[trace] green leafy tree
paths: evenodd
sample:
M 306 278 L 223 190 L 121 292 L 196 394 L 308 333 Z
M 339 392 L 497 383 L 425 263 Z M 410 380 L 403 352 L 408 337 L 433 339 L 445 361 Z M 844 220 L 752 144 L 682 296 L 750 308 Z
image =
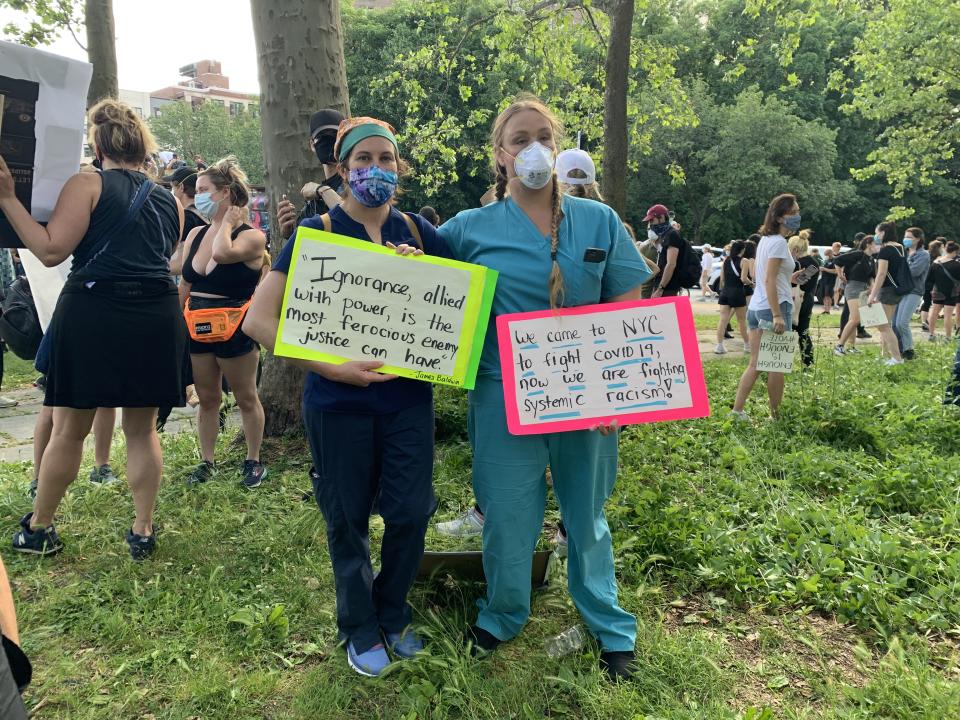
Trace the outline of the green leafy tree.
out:
M 235 155 L 252 183 L 259 185 L 264 183 L 264 165 L 261 136 L 261 123 L 258 115 L 244 111 L 232 117 L 223 105 L 213 102 L 205 102 L 195 107 L 185 103 L 170 103 L 163 106 L 161 114 L 148 120 L 149 125 L 161 147 L 178 152 L 182 158 L 189 159 L 200 153 L 208 162 L 230 155 Z

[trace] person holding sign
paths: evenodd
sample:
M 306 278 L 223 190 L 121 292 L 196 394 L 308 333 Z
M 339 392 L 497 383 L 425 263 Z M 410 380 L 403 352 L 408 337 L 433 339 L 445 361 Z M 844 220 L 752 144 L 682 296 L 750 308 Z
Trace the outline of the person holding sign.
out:
M 906 257 L 895 223 L 886 221 L 877 226 L 873 242 L 880 247 L 876 254 L 877 264 L 877 271 L 867 299 L 867 305 L 871 306 L 879 300 L 888 321 L 877 328 L 881 337 L 881 345 L 889 356 L 883 363 L 888 366 L 898 365 L 904 362 L 901 355 L 898 342 L 892 328 L 893 318 L 901 296 L 909 293 L 912 286 L 912 278 L 909 273 Z M 898 278 L 904 284 L 900 286 L 894 278 Z
M 780 194 L 769 203 L 763 224 L 759 231 L 762 236 L 758 245 L 755 263 L 755 289 L 750 301 L 747 316 L 751 347 L 750 361 L 741 378 L 731 414 L 741 419 L 749 419 L 743 408 L 758 378 L 757 362 L 763 330 L 782 334 L 792 328 L 793 303 L 791 284 L 794 274 L 794 261 L 786 239 L 800 230 L 801 220 L 800 209 L 795 196 L 791 194 Z M 770 411 L 776 418 L 782 400 L 785 384 L 785 373 L 767 372 L 767 383 Z
M 115 100 L 103 100 L 89 111 L 90 142 L 103 169 L 100 173 L 78 173 L 66 181 L 46 228 L 33 220 L 14 194 L 13 179 L 5 163 L 0 159 L 0 207 L 26 247 L 49 268 L 57 265 L 73 254 L 73 267 L 59 298 L 46 335 L 52 339 L 44 405 L 53 407 L 53 435 L 43 454 L 34 511 L 23 518 L 13 540 L 15 550 L 44 556 L 64 548 L 52 524 L 53 515 L 69 484 L 77 477 L 85 438 L 89 433 L 98 407 L 122 407 L 127 449 L 127 475 L 137 516 L 126 537 L 132 557 L 141 561 L 155 550 L 153 514 L 162 471 L 161 449 L 155 428 L 158 406 L 182 406 L 185 401 L 181 372 L 186 334 L 168 264 L 183 225 L 183 210 L 170 192 L 153 184 L 141 170 L 148 155 L 156 149 L 152 133 L 131 108 Z
M 245 223 L 250 194 L 245 175 L 234 158 L 228 157 L 200 172 L 197 181 L 196 205 L 211 222 L 192 231 L 183 244 L 182 281 L 179 286 L 184 315 L 190 335 L 190 352 L 195 388 L 199 401 L 197 420 L 202 462 L 189 475 L 188 483 L 201 483 L 210 479 L 215 471 L 214 454 L 219 429 L 223 376 L 227 380 L 239 406 L 247 448 L 247 456 L 242 467 L 243 484 L 248 488 L 258 488 L 268 473 L 259 456 L 264 430 L 264 414 L 257 390 L 257 369 L 260 357 L 259 346 L 239 328 L 265 266 L 266 241 L 264 233 Z
M 469 428 L 473 453 L 473 488 L 484 515 L 483 560 L 488 589 L 476 622 L 467 633 L 473 651 L 490 651 L 518 634 L 529 617 L 531 568 L 534 549 L 542 527 L 546 494 L 545 471 L 549 463 L 569 542 L 569 590 L 590 631 L 600 641 L 602 665 L 612 678 L 629 676 L 634 655 L 636 619 L 618 606 L 611 537 L 602 507 L 613 489 L 617 470 L 617 434 L 613 426 L 574 432 L 516 436 L 508 432 L 497 332 L 492 322 L 488 328 L 476 384 L 469 398 Z M 598 202 L 562 195 L 554 170 L 555 155 L 563 130 L 555 115 L 536 98 L 524 95 L 497 117 L 491 134 L 497 203 L 462 212 L 439 228 L 458 260 L 481 264 L 500 272 L 493 307 L 493 315 L 639 299 L 641 284 L 651 275 L 614 210 Z
M 390 664 L 389 650 L 397 657 L 412 657 L 423 645 L 410 627 L 412 613 L 406 599 L 423 554 L 425 533 L 434 504 L 432 484 L 434 437 L 432 390 L 428 383 L 380 373 L 381 361 L 349 361 L 341 364 L 289 359 L 291 363 L 309 371 L 304 386 L 303 415 L 316 473 L 313 479 L 316 500 L 325 518 L 337 595 L 337 620 L 341 638 L 346 641 L 348 664 L 359 673 L 376 677 Z M 394 248 L 399 255 L 428 254 L 450 257 L 447 245 L 425 219 L 401 213 L 391 203 L 406 165 L 400 158 L 393 127 L 375 118 L 359 117 L 345 120 L 340 126 L 334 148 L 340 174 L 346 185 L 345 201 L 327 214 L 304 220 L 301 225 Z M 295 244 L 291 237 L 256 294 L 243 326 L 245 332 L 272 350 L 277 340 L 281 309 Z M 379 512 L 385 523 L 380 570 L 374 579 L 368 547 L 368 519 L 379 492 Z

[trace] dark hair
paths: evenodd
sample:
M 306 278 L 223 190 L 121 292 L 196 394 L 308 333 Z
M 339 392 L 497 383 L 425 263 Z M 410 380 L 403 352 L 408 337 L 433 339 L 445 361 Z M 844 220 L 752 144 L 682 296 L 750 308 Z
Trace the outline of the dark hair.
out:
M 787 193 L 783 193 L 773 198 L 770 202 L 762 225 L 757 232 L 763 236 L 779 235 L 782 220 L 797 203 L 795 195 Z
M 430 222 L 435 227 L 439 225 L 440 219 L 436 210 L 430 206 L 424 206 L 419 210 L 419 214 Z
M 861 239 L 858 244 L 857 249 L 861 251 L 865 251 L 873 242 L 875 238 L 871 235 L 865 235 Z
M 728 259 L 741 255 L 745 250 L 747 246 L 747 242 L 741 239 L 737 239 L 732 242 L 728 256 Z
M 866 233 L 860 232 L 859 232 L 855 234 L 854 238 L 854 242 L 855 244 L 859 244 L 862 239 L 867 236 Z
M 888 222 L 883 222 L 878 225 L 877 229 L 883 233 L 883 243 L 894 242 L 898 244 L 902 244 L 902 240 L 898 235 L 897 227 L 895 222 L 890 221 Z
M 945 252 L 948 253 L 956 252 L 960 249 L 960 245 L 955 241 L 950 241 L 946 242 L 945 248 Z
M 194 172 L 187 176 L 178 184 L 185 195 L 190 198 L 194 198 L 196 194 L 196 185 L 198 177 L 197 172 Z
M 946 238 L 940 236 L 933 240 L 928 247 L 928 251 L 932 260 L 934 260 L 942 255 L 943 250 L 943 246 L 946 242 Z
M 752 234 L 747 238 L 748 242 L 752 242 L 756 245 L 758 244 L 761 239 L 761 235 L 757 233 L 753 233 L 755 234 Z
M 211 165 L 206 169 L 199 172 L 199 176 L 209 177 L 214 186 L 219 190 L 229 188 L 231 206 L 245 207 L 250 201 L 250 189 L 247 183 L 247 176 L 240 168 L 237 159 L 233 156 L 229 156 Z
M 910 227 L 905 231 L 912 234 L 915 240 L 915 247 L 920 248 L 924 247 L 926 243 L 925 239 L 925 235 L 922 229 L 918 227 Z
M 743 253 L 742 258 L 745 259 L 753 259 L 756 257 L 756 253 L 758 245 L 756 241 L 751 239 L 746 241 L 746 246 Z

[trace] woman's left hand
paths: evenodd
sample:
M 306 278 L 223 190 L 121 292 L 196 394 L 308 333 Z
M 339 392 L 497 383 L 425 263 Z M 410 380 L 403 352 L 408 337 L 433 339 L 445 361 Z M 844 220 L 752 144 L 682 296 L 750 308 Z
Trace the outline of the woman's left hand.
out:
M 422 250 L 413 246 L 403 243 L 399 245 L 395 245 L 387 241 L 383 246 L 389 249 L 395 250 L 397 255 L 406 256 L 420 256 L 424 254 Z
M 878 300 L 877 296 L 873 294 L 871 294 L 868 298 L 867 303 L 868 307 L 871 306 L 877 302 Z
M 12 174 L 1 155 L 0 158 L 0 200 L 10 199 L 15 197 L 15 183 Z
M 607 436 L 618 431 L 619 427 L 618 423 L 615 419 L 608 424 L 600 424 L 591 429 L 599 432 L 603 436 Z
M 224 216 L 223 223 L 231 229 L 235 229 L 245 222 L 249 217 L 248 209 L 245 207 L 230 206 Z

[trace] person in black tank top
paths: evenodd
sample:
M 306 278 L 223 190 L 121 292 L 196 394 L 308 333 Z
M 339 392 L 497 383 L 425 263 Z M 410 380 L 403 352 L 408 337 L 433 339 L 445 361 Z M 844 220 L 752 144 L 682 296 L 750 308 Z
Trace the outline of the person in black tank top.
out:
M 245 222 L 250 194 L 245 175 L 233 158 L 227 158 L 198 173 L 196 201 L 197 209 L 209 218 L 210 225 L 195 229 L 184 241 L 180 295 L 191 331 L 190 350 L 194 383 L 199 402 L 197 419 L 202 461 L 187 479 L 191 484 L 207 481 L 215 470 L 214 452 L 219 429 L 223 377 L 227 380 L 239 406 L 247 447 L 247 457 L 242 467 L 243 481 L 248 488 L 258 487 L 267 474 L 259 456 L 263 436 L 264 416 L 256 387 L 257 370 L 260 357 L 259 346 L 237 326 L 230 338 L 215 342 L 205 341 L 197 329 L 204 330 L 202 320 L 192 321 L 190 312 L 224 308 L 246 308 L 262 275 L 266 253 L 266 236 Z
M 64 548 L 53 526 L 53 515 L 68 485 L 77 477 L 83 446 L 98 407 L 122 407 L 128 457 L 127 474 L 137 515 L 126 536 L 131 556 L 139 561 L 152 553 L 156 544 L 152 514 L 161 479 L 162 457 L 155 427 L 158 406 L 183 405 L 182 362 L 186 332 L 168 262 L 183 225 L 183 209 L 171 194 L 148 179 L 141 169 L 156 145 L 148 127 L 127 105 L 114 100 L 103 100 L 89 111 L 90 141 L 103 172 L 76 174 L 66 182 L 46 228 L 35 222 L 14 195 L 12 175 L 0 159 L 0 208 L 26 247 L 50 268 L 73 254 L 73 265 L 47 330 L 49 353 L 45 405 L 53 408 L 54 432 L 43 454 L 34 511 L 23 518 L 13 540 L 14 550 L 46 556 Z
M 747 333 L 746 311 L 747 297 L 743 280 L 743 271 L 742 267 L 743 255 L 747 248 L 746 241 L 737 239 L 731 245 L 730 252 L 723 263 L 721 274 L 721 282 L 718 302 L 720 306 L 720 318 L 717 330 L 717 343 L 714 353 L 722 354 L 727 352 L 723 342 L 726 329 L 732 315 L 736 314 L 739 329 L 743 343 L 744 351 L 749 352 L 749 337 Z

